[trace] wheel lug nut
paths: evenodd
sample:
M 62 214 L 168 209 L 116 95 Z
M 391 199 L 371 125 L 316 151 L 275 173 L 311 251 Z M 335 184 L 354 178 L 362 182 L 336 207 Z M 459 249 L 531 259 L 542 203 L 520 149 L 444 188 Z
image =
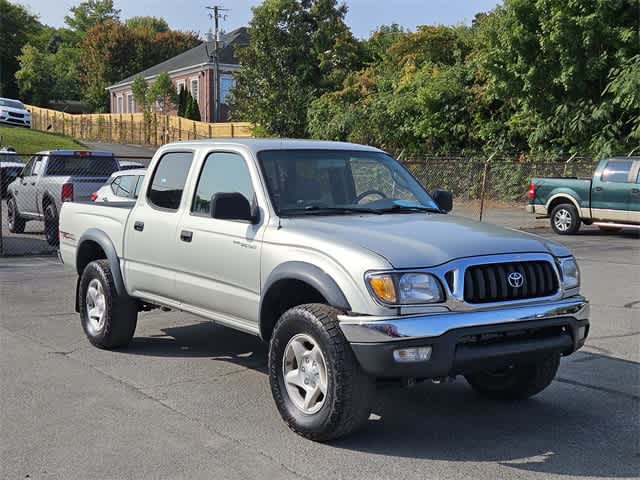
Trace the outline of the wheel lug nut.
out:
M 305 378 L 304 380 L 304 384 L 307 385 L 309 384 L 309 380 Z
M 301 368 L 302 373 L 303 372 L 305 372 L 305 368 L 303 365 Z

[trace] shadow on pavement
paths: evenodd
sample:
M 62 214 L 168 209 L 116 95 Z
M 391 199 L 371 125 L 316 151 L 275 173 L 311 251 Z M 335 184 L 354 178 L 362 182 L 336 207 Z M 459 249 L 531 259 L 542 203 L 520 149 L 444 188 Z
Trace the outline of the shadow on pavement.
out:
M 435 385 L 427 381 L 410 390 L 398 388 L 378 388 L 372 417 L 364 430 L 344 439 L 332 443 L 332 447 L 386 456 L 390 459 L 412 458 L 440 461 L 471 462 L 494 462 L 523 471 L 593 477 L 636 477 L 640 468 L 640 455 L 637 451 L 640 434 L 638 397 L 591 389 L 586 385 L 565 388 L 559 392 L 548 392 L 527 401 L 512 403 L 488 401 L 477 396 L 461 378 L 455 384 Z M 255 337 L 206 322 L 190 325 L 163 329 L 164 336 L 136 338 L 123 353 L 164 357 L 209 357 L 213 360 L 229 362 L 266 374 L 267 346 Z M 615 362 L 615 368 L 628 369 L 621 378 L 637 378 L 640 364 L 602 355 L 582 354 L 595 356 L 601 362 Z M 625 407 L 615 412 L 611 405 L 615 401 Z

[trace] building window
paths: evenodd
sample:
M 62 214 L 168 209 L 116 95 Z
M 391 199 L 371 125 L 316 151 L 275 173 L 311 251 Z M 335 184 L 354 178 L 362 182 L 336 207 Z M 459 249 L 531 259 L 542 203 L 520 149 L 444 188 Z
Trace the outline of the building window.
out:
M 234 78 L 229 75 L 225 75 L 220 77 L 220 103 L 227 104 L 230 99 L 231 93 L 231 89 L 234 88 L 236 83 Z
M 176 90 L 178 94 L 179 94 L 181 90 L 186 90 L 186 85 L 185 80 L 180 80 L 176 82 Z
M 124 99 L 122 95 L 118 95 L 117 98 L 116 113 L 123 113 L 124 109 Z
M 198 77 L 194 77 L 190 79 L 190 92 L 193 98 L 199 103 L 199 79 Z
M 128 113 L 135 113 L 135 105 L 134 98 L 133 94 L 128 94 L 127 97 L 127 109 Z

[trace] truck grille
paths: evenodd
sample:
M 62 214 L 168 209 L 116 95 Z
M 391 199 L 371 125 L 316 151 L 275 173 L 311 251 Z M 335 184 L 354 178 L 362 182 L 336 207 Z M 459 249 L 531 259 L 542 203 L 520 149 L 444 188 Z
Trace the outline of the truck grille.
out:
M 550 296 L 556 293 L 558 289 L 558 280 L 554 269 L 548 261 L 528 261 L 522 262 L 501 263 L 471 266 L 465 271 L 464 284 L 464 300 L 469 303 L 487 303 Z

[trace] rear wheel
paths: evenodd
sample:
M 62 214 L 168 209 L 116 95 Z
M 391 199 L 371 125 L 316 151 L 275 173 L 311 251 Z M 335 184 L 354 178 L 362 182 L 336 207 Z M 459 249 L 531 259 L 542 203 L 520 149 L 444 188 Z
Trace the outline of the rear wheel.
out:
M 560 353 L 556 352 L 542 359 L 534 364 L 515 364 L 500 370 L 475 373 L 465 376 L 467 381 L 475 391 L 486 397 L 501 400 L 519 400 L 530 397 L 539 393 L 549 386 L 555 377 L 560 361 Z
M 338 324 L 336 309 L 322 304 L 309 304 L 292 308 L 283 314 L 275 328 L 270 342 L 269 359 L 269 377 L 274 400 L 283 419 L 294 432 L 315 441 L 327 441 L 349 434 L 364 425 L 369 418 L 371 401 L 374 394 L 374 380 L 363 372 Z
M 108 260 L 96 260 L 87 265 L 80 280 L 78 304 L 79 304 L 82 327 L 88 339 L 94 346 L 105 349 L 111 349 L 125 346 L 129 344 L 136 330 L 138 309 L 135 301 L 129 297 L 118 295 L 110 268 Z
M 12 196 L 7 203 L 8 228 L 11 233 L 24 233 L 26 223 L 25 219 L 20 216 L 15 200 Z
M 51 202 L 45 206 L 44 213 L 44 223 L 45 237 L 49 245 L 53 246 L 57 246 L 59 242 L 58 221 L 58 216 L 56 208 Z
M 564 235 L 569 235 L 577 233 L 581 225 L 581 221 L 577 210 L 575 206 L 569 203 L 564 204 L 560 204 L 553 208 L 550 218 L 551 227 L 557 234 Z

